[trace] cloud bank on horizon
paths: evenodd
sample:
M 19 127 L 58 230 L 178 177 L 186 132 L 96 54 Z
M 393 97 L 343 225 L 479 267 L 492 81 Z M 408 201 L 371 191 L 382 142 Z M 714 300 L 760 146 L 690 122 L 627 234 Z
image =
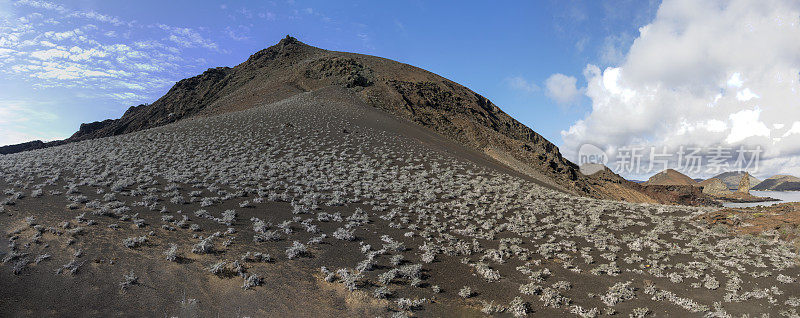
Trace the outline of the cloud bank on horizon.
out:
M 721 1 L 663 0 L 653 21 L 639 29 L 639 34 L 619 64 L 602 69 L 594 64 L 587 64 L 583 73 L 587 83 L 586 88 L 576 89 L 574 78 L 568 81 L 559 73 L 559 84 L 548 90 L 558 102 L 566 99 L 580 89 L 591 101 L 591 108 L 587 115 L 561 132 L 563 143 L 560 148 L 567 158 L 575 160 L 582 144 L 590 144 L 601 147 L 611 159 L 608 166 L 614 170 L 615 160 L 621 149 L 642 146 L 663 149 L 668 153 L 678 152 L 681 146 L 706 149 L 719 148 L 762 148 L 757 175 L 764 177 L 779 173 L 800 174 L 800 36 L 800 2 L 789 0 L 743 0 Z M 658 171 L 650 171 L 642 174 L 630 173 L 626 177 L 644 178 Z

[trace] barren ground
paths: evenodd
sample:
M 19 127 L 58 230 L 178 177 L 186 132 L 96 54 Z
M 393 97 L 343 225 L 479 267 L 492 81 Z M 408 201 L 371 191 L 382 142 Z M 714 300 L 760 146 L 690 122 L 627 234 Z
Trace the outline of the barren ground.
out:
M 0 246 L 0 316 L 159 316 L 202 317 L 323 316 L 548 316 L 734 316 L 768 314 L 794 316 L 800 303 L 796 249 L 772 229 L 749 234 L 731 229 L 732 225 L 710 224 L 702 217 L 715 209 L 613 202 L 570 196 L 543 186 L 484 155 L 461 147 L 412 123 L 401 121 L 360 103 L 343 89 L 324 89 L 244 111 L 183 121 L 144 131 L 0 157 L 0 189 L 3 193 L 0 229 L 9 242 Z

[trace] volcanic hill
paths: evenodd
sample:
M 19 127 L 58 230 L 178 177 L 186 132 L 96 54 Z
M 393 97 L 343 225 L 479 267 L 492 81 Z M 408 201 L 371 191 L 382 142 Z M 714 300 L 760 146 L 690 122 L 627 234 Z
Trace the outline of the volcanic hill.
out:
M 298 94 L 332 86 L 346 87 L 369 105 L 429 128 L 446 137 L 484 153 L 498 160 L 556 188 L 574 193 L 588 194 L 592 192 L 573 164 L 562 157 L 557 147 L 537 133 L 506 114 L 486 98 L 458 84 L 430 72 L 405 64 L 367 55 L 329 51 L 307 45 L 288 35 L 277 44 L 254 54 L 246 61 L 232 68 L 224 67 L 212 68 L 197 76 L 179 81 L 162 97 L 151 104 L 132 107 L 120 118 L 85 124 L 68 139 L 49 143 L 34 142 L 0 148 L 0 153 L 10 153 L 78 141 L 123 134 L 163 125 L 195 116 L 207 116 L 251 108 L 255 106 L 278 101 Z
M 420 68 L 382 58 L 360 54 L 330 51 L 307 45 L 288 35 L 277 44 L 254 54 L 246 61 L 232 68 L 224 67 L 212 68 L 197 76 L 179 81 L 162 97 L 151 104 L 145 104 L 129 108 L 121 118 L 83 124 L 77 132 L 67 139 L 45 143 L 38 141 L 0 147 L 0 154 L 7 154 L 92 139 L 124 134 L 160 126 L 189 118 L 211 116 L 250 108 L 282 100 L 295 95 L 328 87 L 344 87 L 368 105 L 428 128 L 445 137 L 482 153 L 508 166 L 549 187 L 570 193 L 598 198 L 623 199 L 634 202 L 663 202 L 640 192 L 628 183 L 623 183 L 624 191 L 616 191 L 618 184 L 610 184 L 580 173 L 577 166 L 563 157 L 556 146 L 531 129 L 508 115 L 486 98 L 461 85 Z M 618 192 L 610 197 L 609 192 Z
M 179 83 L 156 103 L 130 109 L 123 118 L 85 125 L 69 140 L 0 157 L 0 231 L 7 241 L 0 245 L 0 317 L 59 317 L 92 316 L 179 317 L 502 317 L 697 316 L 792 315 L 800 304 L 800 271 L 796 246 L 784 239 L 797 227 L 765 230 L 758 235 L 739 235 L 745 221 L 762 217 L 749 210 L 730 215 L 713 208 L 655 204 L 657 198 L 672 202 L 696 202 L 701 188 L 683 185 L 636 185 L 606 169 L 587 177 L 574 171 L 556 148 L 473 92 L 425 71 L 379 58 L 320 50 L 288 38 L 234 68 L 215 69 Z M 595 190 L 604 183 L 635 191 L 653 204 L 595 199 L 582 194 L 613 195 Z
M 650 177 L 646 183 L 648 185 L 681 185 L 698 186 L 697 182 L 691 178 L 673 169 L 667 169 Z
M 779 191 L 800 191 L 800 178 L 794 176 L 788 175 L 775 175 L 775 176 L 768 178 L 761 182 L 752 186 L 751 190 L 762 190 Z

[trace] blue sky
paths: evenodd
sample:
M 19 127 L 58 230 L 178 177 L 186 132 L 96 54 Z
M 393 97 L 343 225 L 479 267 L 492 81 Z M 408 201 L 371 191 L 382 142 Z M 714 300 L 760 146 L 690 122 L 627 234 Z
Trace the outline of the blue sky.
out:
M 651 20 L 658 4 L 644 1 L 613 1 L 603 4 L 593 1 L 524 1 L 499 5 L 487 2 L 437 1 L 358 1 L 346 2 L 319 1 L 221 2 L 199 1 L 0 1 L 0 116 L 8 117 L 0 120 L 0 143 L 7 144 L 33 139 L 65 138 L 75 131 L 80 123 L 118 117 L 130 106 L 153 101 L 165 93 L 175 81 L 197 74 L 210 67 L 237 65 L 256 51 L 274 44 L 288 33 L 309 44 L 327 49 L 371 54 L 419 66 L 465 85 L 489 98 L 504 110 L 556 143 L 560 142 L 560 132 L 585 113 L 591 104 L 585 97 L 565 106 L 547 97 L 544 81 L 555 72 L 579 77 L 587 62 L 602 65 L 611 64 L 632 41 L 638 27 Z

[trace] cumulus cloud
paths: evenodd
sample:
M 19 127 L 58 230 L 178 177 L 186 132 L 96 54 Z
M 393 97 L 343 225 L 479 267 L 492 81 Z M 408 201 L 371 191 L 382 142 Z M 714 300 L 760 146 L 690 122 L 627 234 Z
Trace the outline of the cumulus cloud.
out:
M 605 148 L 612 157 L 619 148 L 634 145 L 665 147 L 673 150 L 683 146 L 714 147 L 761 146 L 765 150 L 760 173 L 764 176 L 782 171 L 799 174 L 800 136 L 794 133 L 794 120 L 800 117 L 800 40 L 800 3 L 792 0 L 744 0 L 720 1 L 665 0 L 659 8 L 654 21 L 640 28 L 639 34 L 620 63 L 603 69 L 591 64 L 586 66 L 584 73 L 587 83 L 585 94 L 592 100 L 592 108 L 588 115 L 561 133 L 564 143 L 561 150 L 570 158 L 575 158 L 577 150 L 583 143 L 592 143 Z
M 545 81 L 546 95 L 561 105 L 566 105 L 574 103 L 581 94 L 581 91 L 576 87 L 577 79 L 574 77 L 565 75 L 563 74 L 557 73 L 552 75 Z

